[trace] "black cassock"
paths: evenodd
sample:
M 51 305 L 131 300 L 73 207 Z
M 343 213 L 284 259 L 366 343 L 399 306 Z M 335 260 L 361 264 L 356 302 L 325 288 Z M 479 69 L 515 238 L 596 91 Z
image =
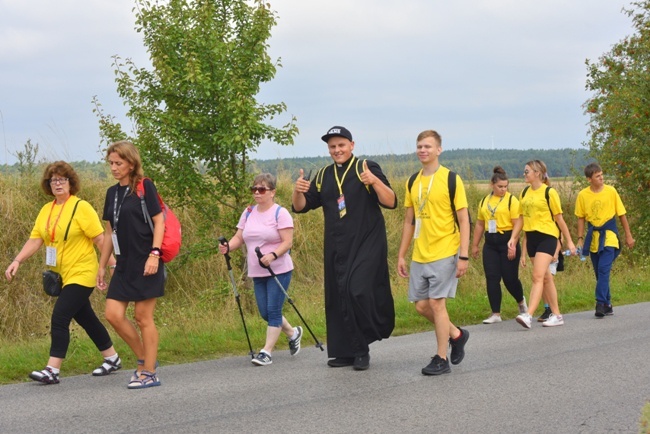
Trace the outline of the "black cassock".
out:
M 370 343 L 390 336 L 394 327 L 395 315 L 388 270 L 386 229 L 377 194 L 361 182 L 359 175 L 363 170 L 362 160 L 352 157 L 339 168 L 335 163 L 320 170 L 311 183 L 310 190 L 305 194 L 306 204 L 301 213 L 322 207 L 324 215 L 324 283 L 328 357 L 355 357 L 368 353 Z M 391 186 L 377 163 L 367 160 L 368 169 L 385 184 Z M 336 167 L 345 200 L 346 215 L 340 218 L 339 205 L 340 192 L 334 173 Z M 398 207 L 396 200 L 391 209 Z

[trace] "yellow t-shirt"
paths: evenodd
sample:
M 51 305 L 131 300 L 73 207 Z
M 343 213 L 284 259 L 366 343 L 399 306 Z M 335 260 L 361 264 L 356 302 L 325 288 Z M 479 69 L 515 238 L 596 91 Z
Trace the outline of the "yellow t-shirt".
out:
M 61 274 L 64 286 L 70 284 L 77 284 L 88 287 L 94 287 L 96 283 L 96 277 L 98 269 L 98 261 L 92 240 L 104 232 L 100 219 L 93 207 L 86 201 L 81 201 L 78 205 L 68 233 L 67 240 L 64 244 L 65 233 L 72 216 L 73 210 L 79 198 L 73 195 L 62 205 L 53 205 L 53 201 L 44 205 L 39 213 L 29 238 L 41 238 L 46 246 L 52 246 L 56 248 L 56 255 L 57 265 L 51 269 Z
M 541 187 L 534 191 L 531 187 L 526 190 L 526 194 L 522 198 L 520 193 L 521 211 L 523 218 L 523 231 L 530 232 L 536 231 L 559 238 L 560 232 L 553 217 L 558 214 L 562 214 L 561 202 L 558 194 L 556 190 L 543 184 Z M 545 193 L 547 188 L 549 189 L 549 202 L 546 201 Z M 550 212 L 549 209 L 549 203 L 550 201 Z
M 519 200 L 507 191 L 504 196 L 500 197 L 490 194 L 479 203 L 479 207 L 477 219 L 486 222 L 490 220 L 496 220 L 497 232 L 502 234 L 513 229 L 513 221 L 519 218 L 521 214 Z M 487 233 L 488 227 L 486 224 L 485 230 Z
M 421 218 L 421 226 L 419 236 L 414 241 L 412 260 L 419 263 L 428 263 L 456 255 L 460 246 L 460 234 L 459 229 L 456 225 L 450 202 L 448 185 L 449 169 L 443 166 L 439 166 L 431 181 L 431 176 L 422 176 L 422 171 L 418 174 L 409 192 L 407 180 L 404 208 L 414 207 L 415 218 Z M 456 175 L 456 189 L 454 203 L 457 211 L 468 207 L 464 186 L 460 176 Z M 432 186 L 429 192 L 430 181 Z
M 614 187 L 605 184 L 602 191 L 595 193 L 588 187 L 580 191 L 577 197 L 576 202 L 575 215 L 579 218 L 583 218 L 588 222 L 597 227 L 601 226 L 614 217 L 619 216 L 626 215 L 626 210 L 619 195 Z M 614 232 L 607 230 L 604 245 L 610 247 L 619 248 L 619 240 Z M 599 243 L 600 232 L 594 231 L 590 249 L 591 252 L 597 252 Z

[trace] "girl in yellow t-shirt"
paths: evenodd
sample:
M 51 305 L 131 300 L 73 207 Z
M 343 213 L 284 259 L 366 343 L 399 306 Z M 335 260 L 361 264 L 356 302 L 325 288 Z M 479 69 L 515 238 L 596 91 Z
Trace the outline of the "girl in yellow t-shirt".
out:
M 567 226 L 563 218 L 559 195 L 555 189 L 550 188 L 546 165 L 541 160 L 532 160 L 526 164 L 524 172 L 524 180 L 530 185 L 521 192 L 520 199 L 527 252 L 533 264 L 532 285 L 529 300 L 528 312 L 518 315 L 516 319 L 523 327 L 531 329 L 532 317 L 540 302 L 543 294 L 550 306 L 552 313 L 542 325 L 546 327 L 559 326 L 564 324 L 563 318 L 559 310 L 556 287 L 549 266 L 556 252 L 560 232 L 563 234 L 572 255 L 576 255 L 576 249 L 571 237 Z M 521 256 L 521 266 L 526 267 L 525 255 Z M 510 240 L 509 247 L 514 247 L 514 241 Z

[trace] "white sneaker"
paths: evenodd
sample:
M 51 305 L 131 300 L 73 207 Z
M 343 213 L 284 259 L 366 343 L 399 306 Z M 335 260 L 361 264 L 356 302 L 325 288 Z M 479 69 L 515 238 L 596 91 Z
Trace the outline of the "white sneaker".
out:
M 532 317 L 527 313 L 521 313 L 523 314 L 519 314 L 516 318 L 516 321 L 520 324 L 525 328 L 530 329 L 531 327 Z
M 562 315 L 560 315 L 550 314 L 548 320 L 544 321 L 542 325 L 542 326 L 547 327 L 561 326 L 565 324 L 564 323 Z
M 490 317 L 484 320 L 483 319 L 483 324 L 492 324 L 502 322 L 502 320 L 501 316 L 496 314 L 492 314 Z
M 528 307 L 527 305 L 525 296 L 524 296 L 522 304 L 519 305 L 519 313 L 522 314 L 527 313 L 528 311 Z

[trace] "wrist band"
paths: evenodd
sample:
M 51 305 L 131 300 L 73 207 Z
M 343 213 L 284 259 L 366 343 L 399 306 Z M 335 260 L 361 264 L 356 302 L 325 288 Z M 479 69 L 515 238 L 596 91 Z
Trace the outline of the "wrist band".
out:
M 17 263 L 21 264 L 21 260 L 20 262 L 19 260 L 15 258 L 12 262 L 19 262 Z
M 276 260 L 278 257 L 278 255 L 274 252 L 272 251 L 271 253 L 274 257 Z
M 160 248 L 154 247 L 150 250 L 151 253 L 156 254 L 159 256 L 163 253 L 162 252 Z
M 459 256 L 458 259 L 460 260 L 469 261 L 469 257 Z
M 151 254 L 150 252 L 149 257 L 154 257 L 160 259 L 160 255 L 152 253 Z

